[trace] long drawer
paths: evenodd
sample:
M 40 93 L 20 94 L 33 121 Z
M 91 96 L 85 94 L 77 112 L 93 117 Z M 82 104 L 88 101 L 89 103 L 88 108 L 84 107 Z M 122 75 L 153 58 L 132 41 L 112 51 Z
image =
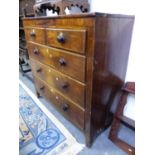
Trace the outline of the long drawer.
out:
M 76 54 L 73 53 L 73 54 L 64 50 L 57 49 L 55 48 L 51 48 L 47 46 L 39 45 L 41 44 L 28 43 L 28 50 L 30 57 L 43 63 L 49 65 L 63 73 L 68 75 L 82 82 L 85 82 L 85 56 L 83 56 Z
M 73 123 L 79 127 L 80 129 L 84 130 L 84 110 L 80 108 L 73 103 L 62 96 L 57 92 L 54 88 L 50 87 L 41 80 L 35 76 L 34 75 L 34 79 L 36 88 L 40 95 L 44 97 L 58 109 L 63 115 Z
M 72 99 L 75 103 L 83 107 L 85 107 L 84 103 L 85 99 L 85 86 L 84 84 L 74 80 L 67 76 L 66 76 L 46 65 L 44 65 L 40 63 L 37 61 L 30 59 L 31 64 L 32 72 L 41 79 L 45 81 L 51 86 L 58 90 L 60 92 L 67 97 Z
M 47 45 L 60 48 L 69 50 L 79 53 L 83 54 L 84 52 L 85 54 L 85 50 L 86 34 L 86 30 L 82 29 L 67 29 L 61 28 L 63 29 L 53 28 L 47 28 L 46 31 L 46 37 Z

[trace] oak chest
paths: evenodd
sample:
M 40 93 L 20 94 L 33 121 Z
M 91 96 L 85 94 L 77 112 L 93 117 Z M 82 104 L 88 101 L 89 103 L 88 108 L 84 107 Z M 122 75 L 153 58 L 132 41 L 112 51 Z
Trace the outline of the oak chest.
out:
M 68 119 L 85 133 L 87 146 L 89 146 L 95 137 L 104 129 L 109 125 L 112 119 L 111 114 L 109 111 L 114 98 L 117 92 L 122 85 L 125 78 L 131 39 L 134 16 L 105 14 L 99 13 L 83 13 L 85 14 L 69 15 L 64 15 L 52 17 L 41 17 L 25 18 L 23 19 L 24 27 L 28 49 L 37 95 L 45 97 L 59 111 Z

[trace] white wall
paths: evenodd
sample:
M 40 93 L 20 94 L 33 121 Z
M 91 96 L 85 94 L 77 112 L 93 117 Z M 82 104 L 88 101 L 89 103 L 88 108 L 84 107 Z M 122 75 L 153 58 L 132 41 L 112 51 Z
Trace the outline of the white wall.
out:
M 93 12 L 97 12 L 112 13 L 121 14 L 136 15 L 136 9 L 134 6 L 133 8 L 134 0 L 127 0 L 129 1 L 121 0 L 89 0 L 90 4 L 90 11 Z M 126 81 L 135 81 L 135 53 L 136 51 L 134 49 L 134 42 L 131 43 L 131 48 L 129 57 L 128 66 L 126 77 Z M 134 40 L 136 36 L 134 36 L 135 35 L 134 31 L 136 27 L 136 23 L 134 26 L 133 35 L 132 39 Z

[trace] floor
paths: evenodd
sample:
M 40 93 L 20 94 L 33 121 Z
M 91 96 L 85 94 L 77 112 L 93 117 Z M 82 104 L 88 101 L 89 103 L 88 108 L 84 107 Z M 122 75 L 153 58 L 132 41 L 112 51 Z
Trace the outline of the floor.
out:
M 120 149 L 115 145 L 108 139 L 108 135 L 110 130 L 110 127 L 97 137 L 93 144 L 91 148 L 89 148 L 85 147 L 78 155 L 127 155 L 125 152 Z M 65 124 L 65 126 L 77 140 L 80 143 L 85 143 L 85 141 L 84 134 L 77 128 L 67 120 L 58 112 L 56 111 L 52 105 L 43 98 L 39 98 L 39 99 L 58 119 L 61 123 Z M 129 129 L 124 126 L 122 126 L 119 135 L 119 137 L 124 139 L 130 144 L 134 145 L 134 139 L 135 139 L 133 131 Z M 23 83 L 27 85 L 27 86 L 31 91 L 35 93 L 35 90 L 32 77 L 31 72 L 27 73 L 26 73 L 24 77 L 20 72 L 19 74 L 19 78 Z

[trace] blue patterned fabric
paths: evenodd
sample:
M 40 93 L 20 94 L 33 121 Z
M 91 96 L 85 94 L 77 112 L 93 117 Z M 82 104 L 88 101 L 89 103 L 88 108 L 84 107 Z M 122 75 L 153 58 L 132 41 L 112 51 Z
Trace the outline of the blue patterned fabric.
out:
M 62 133 L 55 125 L 43 112 L 33 100 L 21 86 L 19 86 L 19 115 L 20 113 L 19 120 L 19 144 L 20 154 L 23 155 L 44 155 L 46 154 L 60 144 L 65 141 L 66 138 Z

